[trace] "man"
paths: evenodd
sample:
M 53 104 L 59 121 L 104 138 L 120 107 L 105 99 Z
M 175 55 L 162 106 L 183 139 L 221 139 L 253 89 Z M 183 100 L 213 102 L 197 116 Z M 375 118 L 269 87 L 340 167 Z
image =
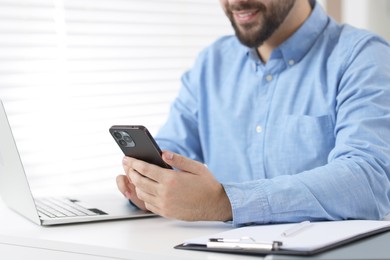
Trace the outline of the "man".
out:
M 236 225 L 302 221 L 309 220 L 380 219 L 390 212 L 390 48 L 386 42 L 369 32 L 339 25 L 329 18 L 314 0 L 220 0 L 226 14 L 235 29 L 236 37 L 223 37 L 201 53 L 192 69 L 183 76 L 181 91 L 173 104 L 167 121 L 155 139 L 164 150 L 163 159 L 176 170 L 168 170 L 125 156 L 123 163 L 126 174 L 117 178 L 119 190 L 138 207 L 152 211 L 165 217 L 184 220 L 205 220 L 232 221 Z

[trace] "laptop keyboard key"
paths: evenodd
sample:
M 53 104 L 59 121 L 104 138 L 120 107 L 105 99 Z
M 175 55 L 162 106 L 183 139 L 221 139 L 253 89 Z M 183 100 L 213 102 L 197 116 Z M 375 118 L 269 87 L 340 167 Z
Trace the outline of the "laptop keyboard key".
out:
M 43 198 L 39 199 L 35 199 L 36 205 L 39 213 L 52 218 L 59 217 L 66 217 L 85 216 L 89 216 L 98 215 L 98 213 L 92 211 L 79 205 L 71 200 L 66 198 L 60 198 L 62 199 L 54 198 Z

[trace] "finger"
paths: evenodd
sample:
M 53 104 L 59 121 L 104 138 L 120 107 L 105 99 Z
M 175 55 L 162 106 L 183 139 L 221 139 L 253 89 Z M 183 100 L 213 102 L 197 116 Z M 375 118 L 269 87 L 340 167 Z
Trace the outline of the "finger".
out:
M 165 151 L 162 153 L 162 157 L 165 162 L 174 168 L 180 169 L 180 170 L 195 174 L 203 171 L 205 167 L 202 163 L 196 161 L 180 155 L 169 151 Z
M 158 183 L 153 180 L 149 179 L 149 178 L 144 176 L 135 170 L 134 169 L 130 169 L 129 171 L 129 175 L 128 175 L 132 184 L 136 186 L 137 190 L 139 189 L 143 191 L 152 195 L 157 195 Z
M 129 157 L 125 157 L 123 160 L 124 168 L 126 168 L 127 172 L 131 172 L 132 169 L 136 171 L 140 174 L 156 182 L 160 182 L 163 178 L 163 174 L 161 174 L 162 172 L 168 170 L 152 164 L 133 158 Z
M 162 215 L 161 215 L 160 211 L 161 211 L 159 207 L 158 207 L 153 204 L 145 203 L 145 208 L 150 211 L 161 216 L 166 217 Z
M 147 210 L 146 209 L 144 202 L 140 199 L 138 197 L 136 192 L 135 187 L 131 182 L 128 177 L 123 175 L 119 175 L 118 177 L 117 175 L 117 182 L 118 188 L 123 195 L 129 200 L 130 200 L 139 208 L 143 210 Z
M 128 196 L 129 195 L 131 190 L 129 188 L 129 181 L 127 177 L 128 176 L 122 175 L 118 175 L 116 178 L 116 180 L 117 186 L 119 190 L 125 197 L 129 199 Z
M 137 195 L 139 199 L 143 201 L 144 208 L 152 212 L 160 215 L 159 212 L 160 212 L 159 199 L 158 197 L 150 194 L 141 190 L 141 189 L 136 188 Z
M 138 188 L 136 188 L 137 197 L 141 200 L 145 202 L 146 203 L 152 204 L 156 204 L 157 197 L 154 195 L 144 191 L 142 189 Z
M 129 169 L 129 167 L 127 163 L 126 164 L 126 160 L 125 157 L 126 159 L 126 155 L 122 160 L 122 166 L 125 173 L 127 173 Z

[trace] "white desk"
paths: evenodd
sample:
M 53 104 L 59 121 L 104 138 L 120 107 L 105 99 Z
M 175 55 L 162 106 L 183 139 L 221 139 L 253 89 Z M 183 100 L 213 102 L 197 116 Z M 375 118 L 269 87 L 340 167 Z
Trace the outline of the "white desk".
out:
M 65 259 L 80 260 L 135 259 L 207 259 L 211 260 L 252 259 L 262 259 L 258 257 L 172 249 L 176 245 L 181 243 L 186 239 L 211 234 L 231 229 L 229 224 L 210 222 L 191 223 L 167 220 L 160 217 L 141 219 L 126 220 L 50 227 L 40 227 L 27 220 L 10 210 L 0 201 L 0 259 L 12 260 L 17 259 L 56 259 L 61 260 Z M 364 240 L 318 255 L 309 259 L 390 259 L 390 233 L 386 233 Z M 302 257 L 272 256 L 267 256 L 266 259 L 302 259 Z
M 173 249 L 175 245 L 182 243 L 186 239 L 223 231 L 233 228 L 228 224 L 212 222 L 192 223 L 173 221 L 158 217 L 143 219 L 124 220 L 94 223 L 48 227 L 40 227 L 10 210 L 0 200 L 0 259 L 38 259 L 38 255 L 42 260 L 49 259 L 81 259 L 85 260 L 110 259 L 224 259 L 236 259 L 242 256 Z

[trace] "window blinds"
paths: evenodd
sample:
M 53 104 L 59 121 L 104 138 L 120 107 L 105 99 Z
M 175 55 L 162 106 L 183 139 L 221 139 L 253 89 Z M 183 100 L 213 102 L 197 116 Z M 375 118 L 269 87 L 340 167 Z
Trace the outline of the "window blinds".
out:
M 107 131 L 110 126 L 116 124 L 145 124 L 154 135 L 166 118 L 170 104 L 178 92 L 181 73 L 190 68 L 198 52 L 220 36 L 233 33 L 219 5 L 219 1 L 199 0 L 0 0 L 0 96 L 5 106 L 22 159 L 33 189 L 57 184 L 89 187 L 91 182 L 115 182 L 115 176 L 121 172 L 121 152 Z

